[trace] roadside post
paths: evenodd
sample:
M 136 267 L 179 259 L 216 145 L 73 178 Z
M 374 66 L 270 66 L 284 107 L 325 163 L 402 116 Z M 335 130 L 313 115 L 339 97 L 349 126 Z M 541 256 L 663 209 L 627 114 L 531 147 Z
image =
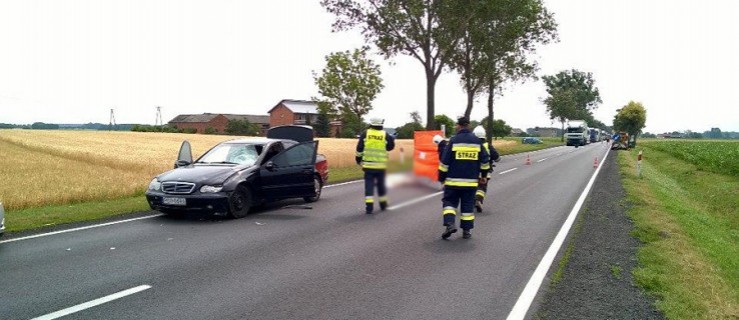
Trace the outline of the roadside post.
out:
M 637 174 L 640 179 L 642 176 L 641 164 L 642 158 L 642 150 L 640 150 L 638 154 L 637 161 Z
M 399 150 L 400 154 L 400 163 L 401 165 L 404 164 L 404 158 L 405 160 L 404 152 L 404 148 L 402 147 L 401 146 Z

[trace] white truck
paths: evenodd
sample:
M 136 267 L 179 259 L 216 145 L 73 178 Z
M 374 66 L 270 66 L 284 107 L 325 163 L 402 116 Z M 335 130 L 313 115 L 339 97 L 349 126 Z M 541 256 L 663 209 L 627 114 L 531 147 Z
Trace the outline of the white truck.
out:
M 583 146 L 590 143 L 589 134 L 590 131 L 587 124 L 584 120 L 570 120 L 565 132 L 566 145 L 569 146 L 576 146 L 574 147 Z

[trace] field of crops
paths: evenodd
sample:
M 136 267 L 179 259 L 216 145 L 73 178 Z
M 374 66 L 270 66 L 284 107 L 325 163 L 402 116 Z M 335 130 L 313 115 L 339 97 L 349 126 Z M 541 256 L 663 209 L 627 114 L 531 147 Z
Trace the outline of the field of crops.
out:
M 0 199 L 9 210 L 60 204 L 113 199 L 141 194 L 153 176 L 172 168 L 181 142 L 186 139 L 192 143 L 194 157 L 198 156 L 217 143 L 235 138 L 231 136 L 125 132 L 12 130 L 0 130 Z M 331 168 L 353 166 L 356 142 L 352 139 L 320 139 L 318 151 L 328 157 Z M 392 161 L 400 157 L 399 149 L 403 148 L 408 158 L 412 157 L 413 148 L 411 140 L 400 140 L 395 150 L 390 155 Z
M 650 140 L 646 141 L 640 141 L 638 144 L 670 154 L 678 158 L 694 164 L 701 170 L 730 175 L 739 176 L 739 141 L 699 140 Z

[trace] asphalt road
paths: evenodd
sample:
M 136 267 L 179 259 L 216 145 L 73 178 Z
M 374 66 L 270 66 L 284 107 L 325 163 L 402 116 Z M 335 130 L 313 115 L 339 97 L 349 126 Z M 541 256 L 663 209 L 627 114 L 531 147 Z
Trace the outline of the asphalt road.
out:
M 283 206 L 301 205 L 303 201 L 282 201 L 239 220 L 157 217 L 16 241 L 0 240 L 0 319 L 28 319 L 66 310 L 72 313 L 63 319 L 505 319 L 593 173 L 594 156 L 600 160 L 606 152 L 605 143 L 578 148 L 561 147 L 530 153 L 531 165 L 525 165 L 526 154 L 505 156 L 496 168 L 483 214 L 477 214 L 473 240 L 463 240 L 459 231 L 448 241 L 441 240 L 441 196 L 435 189 L 399 184 L 389 194 L 392 210 L 365 216 L 361 182 L 324 188 L 323 198 L 309 209 Z M 132 288 L 136 289 L 104 301 L 96 300 Z M 77 310 L 66 309 L 83 304 Z

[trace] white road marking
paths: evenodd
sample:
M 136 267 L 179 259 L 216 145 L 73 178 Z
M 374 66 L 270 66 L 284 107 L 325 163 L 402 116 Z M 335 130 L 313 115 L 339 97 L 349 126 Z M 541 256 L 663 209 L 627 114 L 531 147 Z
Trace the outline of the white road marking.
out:
M 362 180 L 356 180 L 352 181 L 344 182 L 342 183 L 332 184 L 324 186 L 324 188 L 329 188 L 346 185 L 355 183 L 364 181 Z
M 594 173 L 572 209 L 569 215 L 556 236 L 529 280 L 527 284 L 507 318 L 509 320 L 525 319 L 526 314 L 557 254 L 560 249 L 586 198 L 593 185 L 596 178 L 602 167 L 603 166 L 599 166 Z M 602 159 L 605 160 L 610 150 L 608 150 Z
M 443 193 L 443 191 L 442 191 L 431 194 L 415 199 L 389 207 L 388 210 L 394 210 L 398 209 L 417 203 L 433 197 L 439 195 Z
M 510 172 L 517 170 L 517 168 L 514 168 L 507 170 L 499 173 L 499 175 L 500 175 Z
M 129 219 L 93 225 L 88 226 L 69 229 L 45 233 L 23 237 L 16 238 L 5 240 L 0 241 L 0 244 L 30 239 L 47 236 L 66 233 L 71 232 L 95 228 L 117 224 L 123 223 L 140 220 L 148 219 L 158 217 L 165 214 L 155 214 L 153 215 L 147 216 Z
M 142 285 L 133 288 L 122 291 L 100 298 L 55 312 L 32 319 L 33 320 L 50 320 L 55 319 L 94 307 L 114 300 L 146 290 L 152 287 L 148 285 Z
M 542 162 L 548 159 L 549 158 L 544 158 L 542 159 L 536 161 L 538 162 Z

